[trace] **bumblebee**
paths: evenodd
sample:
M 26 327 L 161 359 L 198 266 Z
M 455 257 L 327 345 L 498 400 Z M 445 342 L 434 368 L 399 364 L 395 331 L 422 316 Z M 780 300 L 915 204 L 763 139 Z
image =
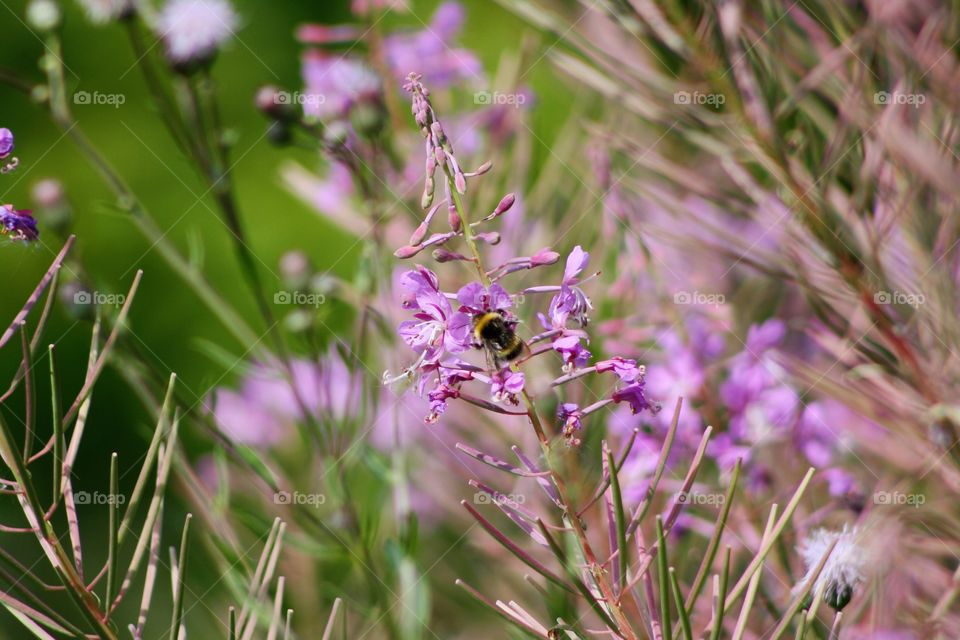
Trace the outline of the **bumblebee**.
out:
M 476 341 L 481 344 L 493 358 L 494 363 L 498 366 L 502 363 L 513 361 L 529 350 L 528 346 L 515 332 L 502 313 L 495 311 L 489 311 L 475 316 L 473 320 L 474 334 Z

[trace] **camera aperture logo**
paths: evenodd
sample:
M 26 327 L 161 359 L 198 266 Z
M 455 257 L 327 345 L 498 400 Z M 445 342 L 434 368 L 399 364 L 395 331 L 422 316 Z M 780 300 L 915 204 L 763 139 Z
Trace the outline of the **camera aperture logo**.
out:
M 898 491 L 889 492 L 887 491 L 879 491 L 874 493 L 873 498 L 874 505 L 901 506 L 911 506 L 915 508 L 919 508 L 927 502 L 925 495 L 917 493 L 905 493 Z
M 674 294 L 674 303 L 678 305 L 700 305 L 719 306 L 725 304 L 725 295 L 718 293 L 709 293 L 697 291 L 690 292 L 686 291 L 679 291 Z
M 874 303 L 884 305 L 908 305 L 915 309 L 925 303 L 925 296 L 920 293 L 909 293 L 898 291 L 880 291 L 874 294 Z
M 926 102 L 926 96 L 921 93 L 909 93 L 880 91 L 874 94 L 874 103 L 880 105 L 908 105 L 917 108 Z
M 680 504 L 704 506 L 723 506 L 725 503 L 725 495 L 721 493 L 680 492 L 675 495 L 675 501 Z
M 298 491 L 291 492 L 285 491 L 275 492 L 273 498 L 273 502 L 278 505 L 312 506 L 316 508 L 326 503 L 326 495 L 319 493 L 306 493 Z
M 525 496 L 522 494 L 492 494 L 481 491 L 477 491 L 473 497 L 473 504 L 478 505 L 494 504 L 497 505 L 521 505 L 525 503 Z
M 73 299 L 74 304 L 81 305 L 113 306 L 118 307 L 122 306 L 126 300 L 126 294 L 113 294 L 96 291 L 79 291 L 74 294 Z
M 306 93 L 298 91 L 291 92 L 285 91 L 279 91 L 274 94 L 273 100 L 275 104 L 282 105 L 319 106 L 326 102 L 326 95 L 318 93 Z
M 491 106 L 495 105 L 520 107 L 525 104 L 527 100 L 527 96 L 523 93 L 510 93 L 498 92 L 480 91 L 474 93 L 474 103 L 478 105 Z
M 715 109 L 719 109 L 724 104 L 726 100 L 724 95 L 720 93 L 705 93 L 698 91 L 689 92 L 687 91 L 676 91 L 673 97 L 675 105 L 700 105 L 709 106 Z
M 125 504 L 126 498 L 123 494 L 113 494 L 96 491 L 92 492 L 82 491 L 78 491 L 74 493 L 74 500 L 77 505 L 121 505 Z
M 97 91 L 90 92 L 86 91 L 78 91 L 73 94 L 73 102 L 77 105 L 110 106 L 114 108 L 118 108 L 126 102 L 126 96 L 121 93 L 110 94 Z
M 274 304 L 279 305 L 312 306 L 316 308 L 326 303 L 326 296 L 323 294 L 309 292 L 293 291 L 277 291 L 274 296 Z

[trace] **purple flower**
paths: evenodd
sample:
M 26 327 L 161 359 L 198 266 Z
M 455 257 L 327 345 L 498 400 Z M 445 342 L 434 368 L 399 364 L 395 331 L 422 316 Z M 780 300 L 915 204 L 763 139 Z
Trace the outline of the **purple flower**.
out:
M 299 359 L 291 364 L 292 385 L 286 373 L 273 366 L 254 365 L 244 377 L 238 391 L 221 387 L 212 394 L 211 408 L 214 419 L 224 433 L 237 442 L 254 446 L 270 446 L 283 440 L 291 431 L 292 425 L 309 417 L 341 421 L 356 414 L 356 403 L 362 398 L 360 374 L 351 371 L 335 351 L 331 351 L 320 364 Z
M 10 236 L 12 240 L 19 240 L 30 242 L 37 240 L 39 236 L 39 233 L 36 220 L 32 216 L 30 210 L 15 210 L 11 204 L 0 205 L 0 234 L 6 235 Z
M 509 368 L 505 368 L 494 373 L 491 379 L 491 391 L 494 402 L 507 401 L 513 404 L 518 404 L 517 395 L 521 393 L 524 389 L 525 377 L 522 372 L 514 371 Z
M 381 81 L 374 71 L 361 61 L 344 56 L 333 56 L 318 50 L 310 50 L 303 56 L 302 73 L 305 85 L 305 94 L 302 99 L 304 114 L 323 120 L 334 120 L 347 119 L 356 105 L 367 103 L 379 103 L 382 92 Z
M 588 266 L 590 254 L 586 252 L 578 245 L 572 250 L 567 259 L 562 284 L 566 286 L 572 286 L 579 282 L 578 277 L 581 272 Z
M 558 412 L 558 417 L 562 425 L 561 432 L 566 442 L 570 446 L 580 446 L 581 440 L 577 435 L 582 429 L 582 423 L 583 413 L 579 405 L 572 403 L 564 403 L 560 405 Z
M 786 327 L 782 320 L 774 318 L 759 325 L 754 325 L 749 328 L 746 343 L 746 348 L 748 352 L 759 355 L 772 348 L 779 345 L 786 333 Z
M 635 360 L 614 356 L 613 358 L 596 363 L 597 372 L 614 372 L 622 382 L 631 384 L 641 379 L 644 373 L 644 367 L 638 366 Z
M 834 467 L 824 470 L 823 475 L 828 484 L 828 492 L 833 497 L 845 497 L 857 491 L 858 487 L 856 479 L 852 474 L 838 467 Z
M 654 413 L 658 412 L 660 408 L 658 404 L 650 402 L 646 397 L 644 387 L 644 383 L 641 379 L 641 381 L 631 384 L 618 390 L 613 393 L 612 398 L 616 403 L 626 402 L 634 415 L 646 409 Z
M 0 128 L 0 159 L 3 159 L 9 156 L 12 152 L 14 148 L 14 135 L 8 128 Z
M 565 371 L 585 366 L 589 361 L 591 354 L 581 343 L 582 336 L 574 334 L 562 335 L 554 340 L 551 347 L 563 358 Z
M 427 362 L 436 362 L 445 351 L 456 353 L 466 350 L 470 345 L 470 317 L 463 313 L 454 313 L 446 296 L 440 291 L 437 276 L 427 268 L 419 265 L 414 269 L 401 275 L 400 284 L 405 290 L 402 304 L 405 309 L 414 310 L 416 319 L 402 322 L 398 329 L 403 340 Z
M 460 311 L 474 315 L 492 311 L 504 312 L 513 306 L 512 298 L 503 287 L 495 283 L 488 288 L 477 282 L 472 282 L 461 288 L 457 294 L 457 300 L 461 303 Z
M 429 26 L 421 31 L 391 35 L 384 40 L 387 61 L 397 78 L 403 80 L 411 69 L 418 69 L 429 85 L 439 88 L 448 87 L 461 82 L 475 82 L 483 79 L 482 65 L 477 57 L 469 50 L 455 47 L 453 43 L 459 35 L 465 18 L 463 7 L 457 2 L 448 1 L 439 6 L 433 16 Z

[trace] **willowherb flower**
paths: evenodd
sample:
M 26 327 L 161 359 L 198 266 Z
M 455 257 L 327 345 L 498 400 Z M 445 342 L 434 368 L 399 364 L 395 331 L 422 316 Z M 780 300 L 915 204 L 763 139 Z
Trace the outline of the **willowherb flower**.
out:
M 302 98 L 304 114 L 324 121 L 349 119 L 353 110 L 359 105 L 370 104 L 377 105 L 381 102 L 383 90 L 381 80 L 373 70 L 363 62 L 352 57 L 332 55 L 320 50 L 308 50 L 303 58 L 302 73 L 305 85 L 305 94 Z
M 436 422 L 452 399 L 460 399 L 487 410 L 507 415 L 528 415 L 527 375 L 521 368 L 525 362 L 540 355 L 558 353 L 563 357 L 562 375 L 550 384 L 555 389 L 586 375 L 613 372 L 617 382 L 609 394 L 584 409 L 574 403 L 562 403 L 558 417 L 564 442 L 575 447 L 579 442 L 584 417 L 610 404 L 624 403 L 633 414 L 643 411 L 657 412 L 659 405 L 649 400 L 645 392 L 644 368 L 634 360 L 615 356 L 588 366 L 592 355 L 583 345 L 592 304 L 580 285 L 585 281 L 581 276 L 589 262 L 589 254 L 578 245 L 568 255 L 560 284 L 528 287 L 521 294 L 553 293 L 548 316 L 539 314 L 546 331 L 529 339 L 529 343 L 501 357 L 495 341 L 475 335 L 474 320 L 492 312 L 503 320 L 498 330 L 514 346 L 520 319 L 513 311 L 514 297 L 500 281 L 514 272 L 555 264 L 561 256 L 547 247 L 529 256 L 505 257 L 498 266 L 487 270 L 479 245 L 497 245 L 501 235 L 480 229 L 509 211 L 517 200 L 513 194 L 505 195 L 491 213 L 473 223 L 468 221 L 460 201 L 450 189 L 463 194 L 467 178 L 483 174 L 489 168 L 486 164 L 472 174 L 462 174 L 418 74 L 409 74 L 406 88 L 412 95 L 412 109 L 417 124 L 426 139 L 427 177 L 423 207 L 431 207 L 434 175 L 438 166 L 443 169 L 451 231 L 427 237 L 430 222 L 445 202 L 434 204 L 407 244 L 394 252 L 397 257 L 410 258 L 428 246 L 445 244 L 463 236 L 469 256 L 441 247 L 434 254 L 440 262 L 469 261 L 475 265 L 480 279 L 463 285 L 455 295 L 440 290 L 438 276 L 421 264 L 403 274 L 398 287 L 404 291 L 401 306 L 415 312 L 415 319 L 400 323 L 399 336 L 421 356 L 399 376 L 384 375 L 385 384 L 415 377 L 420 395 L 426 394 L 431 404 L 426 423 Z M 444 357 L 467 351 L 471 348 L 488 350 L 486 369 Z M 466 383 L 488 384 L 492 402 L 469 393 Z M 550 340 L 550 347 L 533 351 L 529 345 Z M 519 405 L 523 395 L 527 410 L 514 411 L 507 407 Z M 453 298 L 460 304 L 455 311 L 449 301 Z
M 167 56 L 176 67 L 186 69 L 209 62 L 215 55 L 221 45 L 233 36 L 239 21 L 236 13 L 227 0 L 172 0 L 165 5 L 159 16 L 156 27 L 165 44 Z
M 4 159 L 12 153 L 15 145 L 15 139 L 13 134 L 8 128 L 0 128 L 0 159 Z
M 414 351 L 421 354 L 421 362 L 436 363 L 444 353 L 457 353 L 466 350 L 470 344 L 470 317 L 461 312 L 454 312 L 449 300 L 439 287 L 437 275 L 425 267 L 418 265 L 414 270 L 406 272 L 401 276 L 400 285 L 404 290 L 403 299 L 403 308 L 414 311 L 415 319 L 401 323 L 398 330 L 401 337 Z
M 465 12 L 460 2 L 446 1 L 438 7 L 426 28 L 416 32 L 392 34 L 385 39 L 385 50 L 388 63 L 397 78 L 402 81 L 410 69 L 418 68 L 425 82 L 434 87 L 441 88 L 464 82 L 475 83 L 484 77 L 482 66 L 478 58 L 472 51 L 458 47 L 454 43 L 460 33 L 465 17 Z
M 856 588 L 863 582 L 867 559 L 865 550 L 857 541 L 858 529 L 855 527 L 851 529 L 846 526 L 840 531 L 833 531 L 825 529 L 817 529 L 804 539 L 798 549 L 803 559 L 806 570 L 806 574 L 800 582 L 798 588 L 808 581 L 831 544 L 837 542 L 813 586 L 812 593 L 822 592 L 823 601 L 837 611 L 841 611 L 849 602 Z
M 29 242 L 37 240 L 39 236 L 39 232 L 36 221 L 32 216 L 30 210 L 17 210 L 10 204 L 0 205 L 0 234 L 10 236 L 12 240 Z
M 213 394 L 211 400 L 212 415 L 220 429 L 236 442 L 253 446 L 271 446 L 280 442 L 293 431 L 293 425 L 308 418 L 342 420 L 356 411 L 355 403 L 361 398 L 361 380 L 359 374 L 352 371 L 332 349 L 322 360 L 323 366 L 307 360 L 295 360 L 291 364 L 292 385 L 285 372 L 274 366 L 254 365 L 244 377 L 238 390 L 219 388 Z
M 6 161 L 0 165 L 0 173 L 8 173 L 14 170 L 19 164 L 18 159 L 14 157 L 7 161 L 5 160 L 10 157 L 15 147 L 15 138 L 12 132 L 6 128 L 0 128 L 0 160 Z

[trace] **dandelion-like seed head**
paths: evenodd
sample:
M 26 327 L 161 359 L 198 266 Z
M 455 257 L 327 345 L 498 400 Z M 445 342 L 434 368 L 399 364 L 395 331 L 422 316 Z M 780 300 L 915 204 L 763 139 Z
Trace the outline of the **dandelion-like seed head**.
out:
M 822 592 L 824 602 L 837 611 L 841 611 L 849 602 L 855 590 L 864 580 L 864 571 L 867 559 L 864 547 L 857 541 L 857 527 L 851 529 L 846 526 L 840 531 L 821 529 L 815 531 L 801 543 L 798 550 L 803 558 L 807 571 L 800 584 L 806 584 L 832 543 L 837 542 L 813 586 L 813 593 Z
M 202 64 L 212 59 L 221 45 L 232 36 L 238 24 L 238 17 L 229 3 L 225 0 L 172 0 L 163 9 L 158 20 L 157 29 L 164 41 L 168 58 L 178 67 L 189 67 L 196 64 Z

